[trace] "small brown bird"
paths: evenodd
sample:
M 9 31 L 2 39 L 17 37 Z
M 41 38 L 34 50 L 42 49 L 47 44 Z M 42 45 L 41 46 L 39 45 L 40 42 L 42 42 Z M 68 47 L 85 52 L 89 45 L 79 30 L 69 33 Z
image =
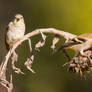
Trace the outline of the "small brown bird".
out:
M 63 45 L 60 45 L 60 46 L 56 48 L 54 52 L 60 51 L 62 49 L 72 49 L 77 53 L 75 54 L 80 53 L 82 55 L 84 55 L 83 51 L 84 53 L 84 50 L 86 50 L 92 47 L 92 33 L 84 33 L 86 34 L 82 34 L 74 38 L 69 40 L 68 42 Z
M 8 27 L 6 35 L 6 44 L 7 44 L 9 48 L 19 40 L 22 38 L 23 38 L 23 37 L 25 33 L 25 25 L 23 16 L 20 14 L 16 14 L 14 20 L 13 18 L 13 22 L 12 20 L 8 25 Z

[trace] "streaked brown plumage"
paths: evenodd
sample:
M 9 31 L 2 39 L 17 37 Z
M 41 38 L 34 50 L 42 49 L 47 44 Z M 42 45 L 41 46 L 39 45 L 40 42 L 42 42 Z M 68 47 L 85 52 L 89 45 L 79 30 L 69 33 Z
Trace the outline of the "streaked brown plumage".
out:
M 74 38 L 69 40 L 68 42 L 63 45 L 61 45 L 57 48 L 56 48 L 54 52 L 56 52 L 62 49 L 72 49 L 77 53 L 81 52 L 79 53 L 83 54 L 83 51 L 91 47 L 92 47 L 92 33 L 84 33 L 86 34 L 82 34 Z

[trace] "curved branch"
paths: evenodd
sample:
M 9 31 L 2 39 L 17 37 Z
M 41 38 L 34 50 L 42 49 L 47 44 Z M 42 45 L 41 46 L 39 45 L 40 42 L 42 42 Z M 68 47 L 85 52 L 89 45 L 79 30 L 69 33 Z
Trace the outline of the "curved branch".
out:
M 1 76 L 4 76 L 6 71 L 7 63 L 8 63 L 8 61 L 15 49 L 23 42 L 29 39 L 27 39 L 33 36 L 40 34 L 41 31 L 42 33 L 52 33 L 52 34 L 57 34 L 64 37 L 65 39 L 71 39 L 77 36 L 73 34 L 52 28 L 37 29 L 27 34 L 22 39 L 16 42 L 13 47 L 8 52 L 5 57 L 4 62 L 3 61 L 1 65 L 2 65 L 2 68 L 0 74 Z M 3 65 L 2 64 L 3 64 Z

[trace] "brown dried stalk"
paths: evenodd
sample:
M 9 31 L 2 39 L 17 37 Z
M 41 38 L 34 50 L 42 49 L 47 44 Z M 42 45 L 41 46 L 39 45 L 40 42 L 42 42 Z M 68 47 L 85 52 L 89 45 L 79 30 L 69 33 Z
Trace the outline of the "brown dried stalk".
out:
M 4 59 L 2 62 L 1 66 L 0 67 L 1 71 L 0 72 L 0 79 L 5 81 L 4 82 L 4 84 L 1 80 L 1 84 L 5 86 L 9 91 L 7 92 L 12 92 L 9 90 L 13 88 L 13 85 L 7 88 L 6 86 L 7 86 L 6 74 L 6 70 L 8 61 L 12 55 L 13 53 L 12 61 L 12 65 L 13 69 L 17 70 L 15 71 L 19 73 L 22 71 L 18 69 L 20 68 L 16 68 L 14 65 L 14 63 L 17 59 L 17 54 L 15 53 L 15 49 L 22 43 L 27 40 L 29 41 L 29 44 L 31 56 L 32 57 L 28 58 L 25 64 L 28 69 L 34 73 L 34 72 L 31 68 L 31 64 L 33 63 L 34 57 L 33 53 L 32 52 L 31 40 L 28 39 L 31 38 L 31 37 L 36 35 L 41 34 L 42 38 L 42 41 L 38 42 L 38 44 L 36 44 L 36 49 L 38 49 L 44 45 L 45 44 L 46 36 L 42 33 L 49 33 L 56 34 L 62 36 L 66 39 L 67 42 L 68 40 L 73 38 L 77 36 L 76 35 L 66 32 L 52 28 L 47 28 L 43 29 L 37 29 L 27 34 L 21 39 L 15 43 L 11 49 L 9 50 Z M 8 81 L 8 85 L 13 84 L 11 82 L 9 83 Z M 53 44 L 55 45 L 57 41 Z
M 5 60 L 1 71 L 0 74 L 1 75 L 5 74 L 8 61 L 12 54 L 19 45 L 23 42 L 29 39 L 29 38 L 38 34 L 40 34 L 40 32 L 45 33 L 50 33 L 57 34 L 64 37 L 66 39 L 71 39 L 77 36 L 70 33 L 59 30 L 52 28 L 48 28 L 46 29 L 40 29 L 34 30 L 34 31 L 27 34 L 20 40 L 17 42 L 15 44 L 12 48 L 12 49 L 9 50 L 5 57 Z

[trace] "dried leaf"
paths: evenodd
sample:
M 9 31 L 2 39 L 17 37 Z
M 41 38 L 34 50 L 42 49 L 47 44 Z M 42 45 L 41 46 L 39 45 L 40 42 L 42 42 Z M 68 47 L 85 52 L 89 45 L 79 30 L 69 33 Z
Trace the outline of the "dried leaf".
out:
M 33 55 L 29 58 L 28 58 L 24 65 L 26 66 L 28 70 L 29 70 L 33 73 L 35 73 L 35 72 L 32 68 L 32 64 L 34 60 L 34 55 Z
M 59 42 L 60 38 L 60 36 L 59 35 L 55 35 L 55 37 L 53 39 L 51 47 L 54 51 L 55 48 L 55 45 Z
M 44 46 L 46 39 L 46 35 L 45 35 L 40 31 L 42 38 L 42 40 L 38 42 L 35 46 L 35 50 L 39 51 L 39 48 Z
M 29 47 L 30 49 L 31 57 L 27 59 L 27 60 L 24 65 L 26 66 L 28 70 L 29 70 L 33 73 L 35 73 L 33 69 L 32 68 L 31 69 L 34 58 L 34 56 L 32 51 L 31 40 L 32 39 L 28 39 Z
M 6 88 L 8 92 L 12 92 L 13 88 L 12 75 L 10 75 L 10 82 L 8 82 L 5 78 L 1 77 L 0 76 L 0 81 L 1 85 L 2 85 Z
M 0 83 L 5 87 L 7 87 L 5 88 L 9 87 L 9 82 L 5 79 L 1 77 L 0 79 Z

